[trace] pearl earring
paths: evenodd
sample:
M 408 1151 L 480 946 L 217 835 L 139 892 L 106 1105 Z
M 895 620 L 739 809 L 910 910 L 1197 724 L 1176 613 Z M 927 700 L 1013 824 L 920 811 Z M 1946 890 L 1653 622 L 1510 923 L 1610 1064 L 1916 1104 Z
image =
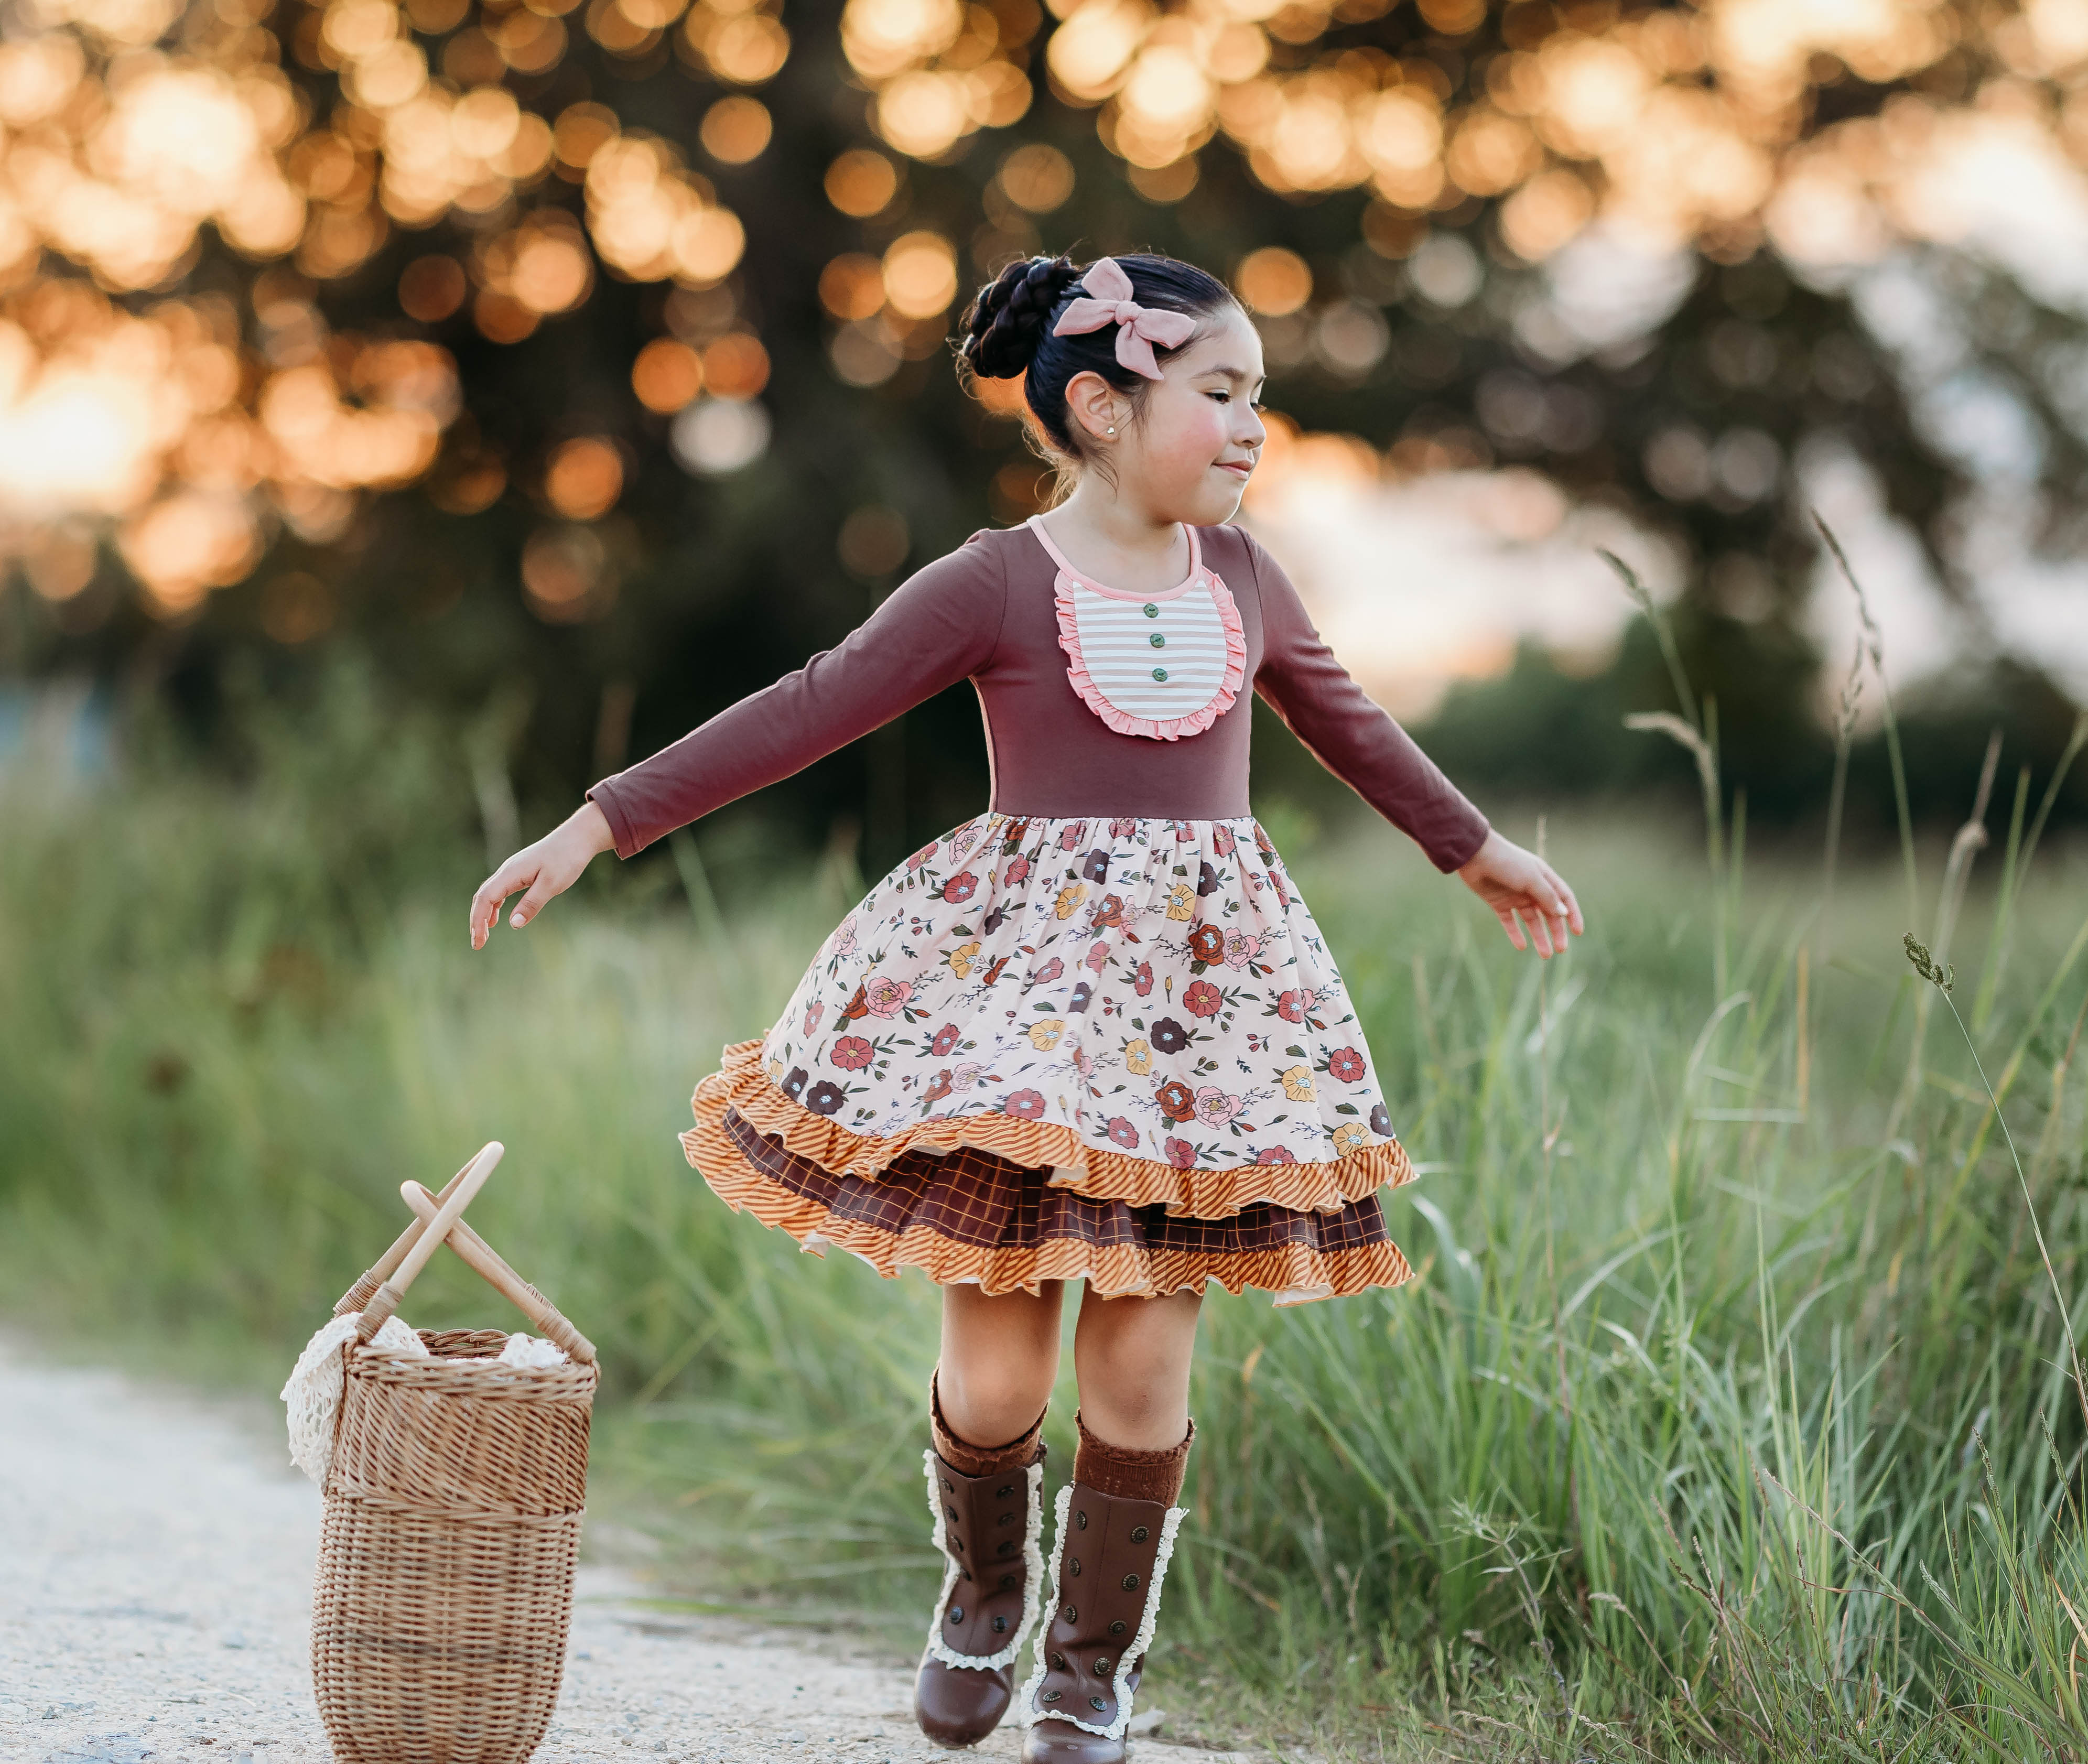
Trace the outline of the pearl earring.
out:
M 1113 435 L 1116 431 L 1115 425 L 1111 425 L 1107 427 L 1106 433 Z

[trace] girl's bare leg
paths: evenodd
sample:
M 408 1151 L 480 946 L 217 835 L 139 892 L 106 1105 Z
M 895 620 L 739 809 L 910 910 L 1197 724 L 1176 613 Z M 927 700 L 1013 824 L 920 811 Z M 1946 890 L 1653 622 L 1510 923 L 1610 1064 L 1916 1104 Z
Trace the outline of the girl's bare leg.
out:
M 1034 1295 L 1019 1291 L 989 1298 L 975 1285 L 945 1286 L 937 1383 L 945 1424 L 959 1438 L 984 1449 L 1019 1438 L 1036 1422 L 1049 1399 L 1058 1369 L 1063 1282 L 1050 1281 Z
M 1111 1445 L 1129 1450 L 1167 1451 L 1180 1445 L 1188 1431 L 1187 1392 L 1201 1295 L 1190 1291 L 1157 1298 L 1101 1298 L 1090 1289 L 1082 1296 L 1074 1349 L 1083 1422 L 1093 1434 Z

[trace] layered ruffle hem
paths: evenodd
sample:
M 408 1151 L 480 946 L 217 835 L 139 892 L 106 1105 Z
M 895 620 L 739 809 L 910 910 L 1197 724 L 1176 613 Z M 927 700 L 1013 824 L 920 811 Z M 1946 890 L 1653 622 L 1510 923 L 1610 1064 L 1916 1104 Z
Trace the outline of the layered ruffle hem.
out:
M 890 1276 L 905 1267 L 995 1293 L 1080 1278 L 1107 1296 L 1256 1287 L 1290 1304 L 1403 1282 L 1412 1270 L 1388 1236 L 1377 1190 L 1413 1176 L 1378 1090 L 1367 1045 L 1324 940 L 1256 820 L 1023 817 L 991 812 L 963 824 L 884 876 L 827 940 L 768 1035 L 732 1046 L 696 1089 L 685 1152 L 719 1197 L 817 1252 L 838 1244 Z

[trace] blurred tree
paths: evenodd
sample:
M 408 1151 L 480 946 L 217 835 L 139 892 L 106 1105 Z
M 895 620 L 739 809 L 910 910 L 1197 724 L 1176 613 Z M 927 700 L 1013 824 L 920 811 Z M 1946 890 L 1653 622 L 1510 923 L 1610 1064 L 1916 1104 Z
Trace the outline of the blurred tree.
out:
M 527 701 L 517 758 L 527 790 L 555 800 L 839 637 L 901 576 L 980 524 L 1030 512 L 1044 486 L 1002 387 L 988 409 L 957 387 L 944 340 L 968 290 L 1013 254 L 1155 246 L 1225 272 L 1263 325 L 1284 433 L 1352 435 L 1387 475 L 1520 465 L 1626 509 L 1680 558 L 1688 662 L 1716 690 L 1738 770 L 1805 769 L 1811 665 L 1797 618 L 1815 559 L 1793 472 L 1808 447 L 1854 454 L 1958 588 L 1967 514 L 1998 471 L 2049 540 L 2082 465 L 2079 289 L 1976 252 L 1971 185 L 2073 178 L 2088 150 L 2088 28 L 2073 0 L 1821 9 L 1803 0 L 1704 0 L 1696 6 L 1470 0 L 15 0 L 1 52 L 0 542 L 17 566 L 0 657 L 19 672 L 85 667 L 166 685 L 203 713 L 232 656 L 259 650 L 287 679 L 330 637 L 366 644 L 402 690 L 463 709 Z M 796 811 L 815 820 L 868 811 L 879 857 L 974 799 L 984 769 L 969 694 L 952 694 L 792 786 Z

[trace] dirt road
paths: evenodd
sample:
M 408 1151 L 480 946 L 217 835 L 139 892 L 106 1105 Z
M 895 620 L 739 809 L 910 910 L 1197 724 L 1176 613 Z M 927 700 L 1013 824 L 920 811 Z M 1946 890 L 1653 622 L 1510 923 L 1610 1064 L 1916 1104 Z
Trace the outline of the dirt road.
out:
M 39 1764 L 326 1764 L 332 1756 L 313 1702 L 307 1656 L 308 1596 L 321 1508 L 317 1490 L 289 1466 L 277 1414 L 43 1359 L 19 1339 L 0 1338 L 0 1760 Z M 583 1565 L 563 1695 L 538 1760 L 663 1758 L 673 1764 L 751 1764 L 814 1759 L 868 1764 L 952 1758 L 922 1740 L 909 1718 L 910 1672 L 887 1657 L 848 1642 L 764 1632 L 732 1620 L 666 1616 L 632 1602 L 644 1589 L 628 1570 Z M 1018 1755 L 1018 1729 L 1007 1726 L 970 1755 L 1005 1761 Z M 1143 1741 L 1139 1764 L 1222 1757 Z

